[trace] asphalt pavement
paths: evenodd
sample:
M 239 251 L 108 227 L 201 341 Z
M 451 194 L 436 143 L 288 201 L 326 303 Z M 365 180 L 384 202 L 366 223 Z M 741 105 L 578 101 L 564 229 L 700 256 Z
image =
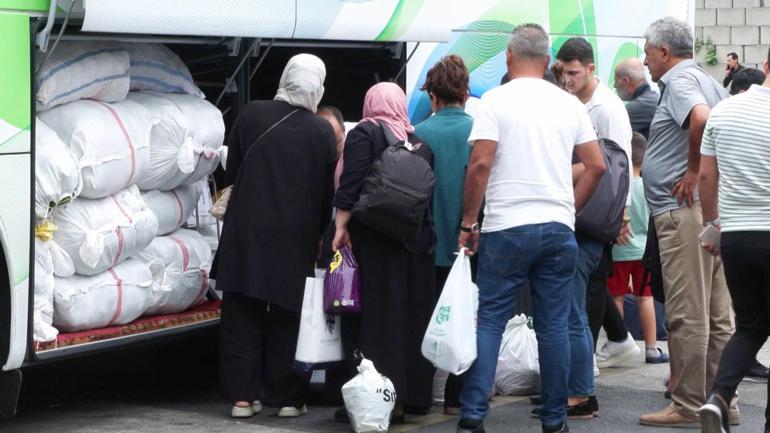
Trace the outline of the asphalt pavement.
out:
M 217 381 L 216 336 L 210 333 L 190 338 L 118 352 L 89 356 L 25 369 L 20 407 L 16 418 L 0 421 L 0 432 L 153 432 L 176 433 L 254 432 L 277 433 L 308 432 L 351 432 L 350 426 L 333 422 L 334 405 L 323 405 L 317 396 L 307 415 L 293 419 L 278 419 L 273 408 L 245 421 L 228 418 L 230 405 L 220 398 Z M 570 422 L 571 431 L 577 433 L 677 433 L 683 430 L 644 427 L 638 424 L 639 413 L 659 410 L 667 404 L 663 394 L 667 365 L 645 365 L 635 369 L 604 369 L 597 381 L 601 416 L 593 420 Z M 532 408 L 527 399 L 518 397 L 496 397 L 485 427 L 489 433 L 507 432 L 540 433 L 539 423 L 528 415 Z M 763 433 L 767 384 L 743 383 L 740 388 L 742 424 L 732 429 L 733 433 Z M 407 417 L 407 424 L 391 427 L 391 432 L 453 433 L 457 419 L 442 415 L 436 407 L 434 413 L 420 417 Z M 766 364 L 770 361 L 770 351 L 766 346 L 758 358 Z

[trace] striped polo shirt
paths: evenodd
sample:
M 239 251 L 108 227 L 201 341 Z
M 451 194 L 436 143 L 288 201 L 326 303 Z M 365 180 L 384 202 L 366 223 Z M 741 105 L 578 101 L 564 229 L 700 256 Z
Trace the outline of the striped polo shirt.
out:
M 770 88 L 754 85 L 746 92 L 722 101 L 711 112 L 703 137 L 701 148 L 701 155 L 716 156 L 719 170 L 719 210 L 722 232 L 749 231 L 770 231 Z

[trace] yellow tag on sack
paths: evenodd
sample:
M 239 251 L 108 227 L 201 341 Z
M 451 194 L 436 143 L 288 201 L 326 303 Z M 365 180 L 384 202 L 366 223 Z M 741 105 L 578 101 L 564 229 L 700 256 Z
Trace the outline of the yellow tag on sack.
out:
M 46 220 L 41 223 L 35 226 L 35 236 L 43 241 L 49 241 L 53 239 L 53 235 L 57 228 L 55 224 L 50 220 Z

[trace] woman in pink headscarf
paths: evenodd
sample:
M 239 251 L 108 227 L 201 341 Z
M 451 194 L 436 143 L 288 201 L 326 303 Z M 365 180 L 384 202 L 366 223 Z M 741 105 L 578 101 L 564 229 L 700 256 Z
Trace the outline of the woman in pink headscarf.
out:
M 411 413 L 424 413 L 431 407 L 432 367 L 421 354 L 421 340 L 430 319 L 435 299 L 435 274 L 433 270 L 433 247 L 435 238 L 429 213 L 427 212 L 419 240 L 407 248 L 403 243 L 357 221 L 350 211 L 359 198 L 364 182 L 372 164 L 388 145 L 385 128 L 400 141 L 419 142 L 411 135 L 414 130 L 408 119 L 405 93 L 395 83 L 381 83 L 372 87 L 366 94 L 363 112 L 364 118 L 347 136 L 344 152 L 344 168 L 333 205 L 337 208 L 336 221 L 336 234 L 332 247 L 336 250 L 345 244 L 350 245 L 359 264 L 362 314 L 354 316 L 343 316 L 342 337 L 350 375 L 354 372 L 354 351 L 359 350 L 367 358 L 373 361 L 377 369 L 394 383 L 398 398 L 393 420 L 397 422 L 403 419 L 404 409 Z M 432 153 L 428 145 L 423 144 L 414 151 L 433 165 Z M 334 415 L 337 420 L 345 422 L 347 415 L 343 408 Z

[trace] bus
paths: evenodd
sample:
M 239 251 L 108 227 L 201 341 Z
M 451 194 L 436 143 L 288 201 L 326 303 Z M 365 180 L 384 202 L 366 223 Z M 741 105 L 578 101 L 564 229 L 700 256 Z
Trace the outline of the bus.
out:
M 175 337 L 218 325 L 218 293 L 210 287 L 203 304 L 173 315 L 142 317 L 128 324 L 78 332 L 60 332 L 54 341 L 40 342 L 33 338 L 33 306 L 35 294 L 35 175 L 37 116 L 35 73 L 40 63 L 62 41 L 140 42 L 166 45 L 186 63 L 198 87 L 221 112 L 227 130 L 248 100 L 273 97 L 285 61 L 297 52 L 310 52 L 324 59 L 327 67 L 324 102 L 338 106 L 350 121 L 360 119 L 364 93 L 377 81 L 393 80 L 407 91 L 409 115 L 415 124 L 431 115 L 428 97 L 420 89 L 428 69 L 445 54 L 462 55 L 471 73 L 471 102 L 499 83 L 505 71 L 505 49 L 509 32 L 519 23 L 540 23 L 551 35 L 554 53 L 568 37 L 587 37 L 597 52 L 597 75 L 611 86 L 614 66 L 623 58 L 643 56 L 643 29 L 656 18 L 672 15 L 694 23 L 694 2 L 690 0 L 473 0 L 299 0 L 288 2 L 265 0 L 190 0 L 183 2 L 100 0 L 0 0 L 0 218 L 0 412 L 1 416 L 14 416 L 25 366 Z M 199 204 L 200 215 L 207 210 Z

